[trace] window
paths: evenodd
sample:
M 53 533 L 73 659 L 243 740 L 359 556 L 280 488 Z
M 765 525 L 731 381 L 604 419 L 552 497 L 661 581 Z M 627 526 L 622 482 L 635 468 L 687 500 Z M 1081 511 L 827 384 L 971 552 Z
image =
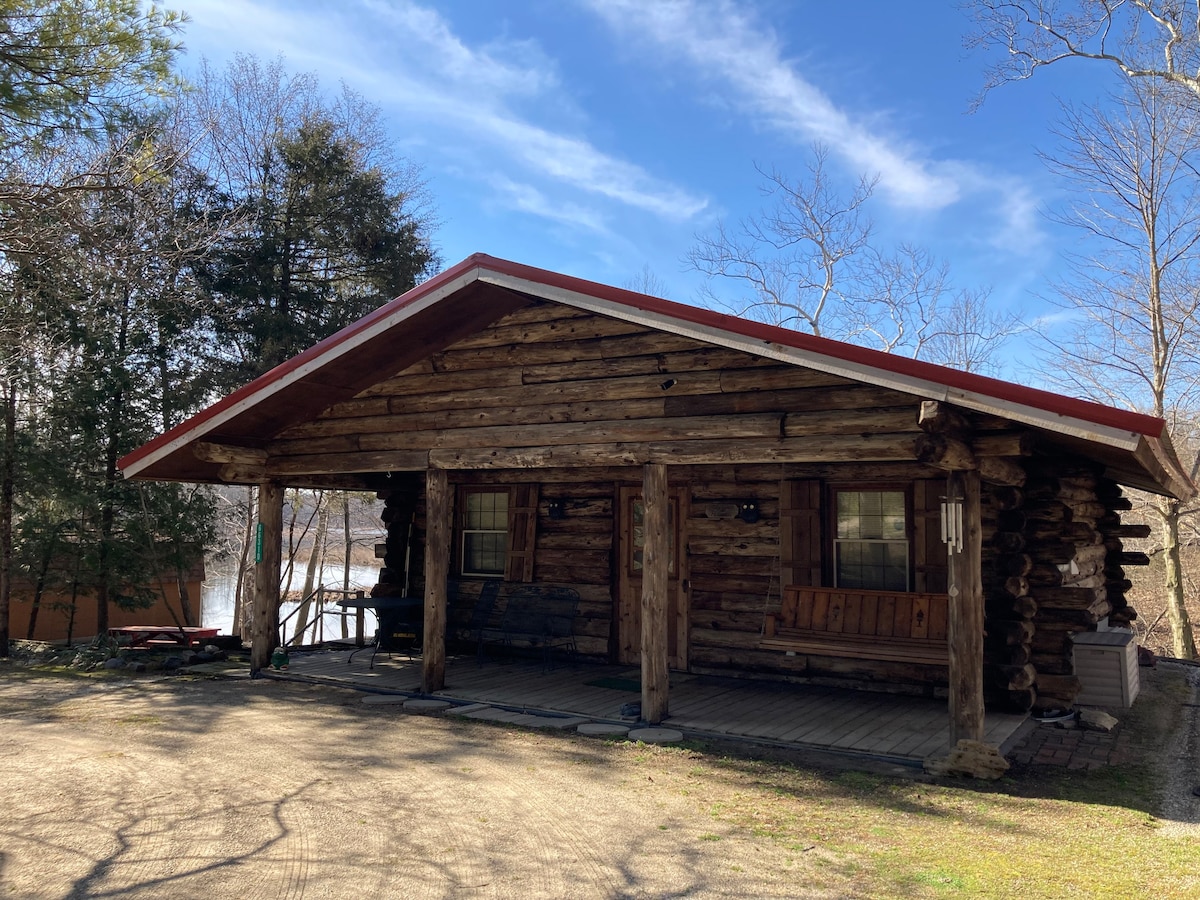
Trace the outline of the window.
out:
M 835 586 L 873 590 L 909 591 L 909 543 L 907 536 L 906 493 L 898 490 L 843 490 L 834 490 L 835 507 L 834 552 Z
M 498 490 L 464 489 L 462 493 L 462 515 L 461 574 L 481 576 L 504 576 L 508 551 L 509 490 Z

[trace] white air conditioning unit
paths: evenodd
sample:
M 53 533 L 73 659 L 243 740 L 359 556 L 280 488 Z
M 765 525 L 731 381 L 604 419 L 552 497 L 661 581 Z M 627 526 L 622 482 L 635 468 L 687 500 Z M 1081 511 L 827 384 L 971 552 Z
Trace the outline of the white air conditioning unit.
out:
M 1121 630 L 1077 633 L 1073 636 L 1074 673 L 1080 680 L 1082 689 L 1075 702 L 1080 705 L 1119 708 L 1129 708 L 1137 697 L 1140 687 L 1137 648 L 1132 632 Z

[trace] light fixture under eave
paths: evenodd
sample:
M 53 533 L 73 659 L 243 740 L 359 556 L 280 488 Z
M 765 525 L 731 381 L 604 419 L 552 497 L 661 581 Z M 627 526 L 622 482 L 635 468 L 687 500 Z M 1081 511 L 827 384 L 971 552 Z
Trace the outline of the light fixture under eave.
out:
M 744 500 L 739 502 L 738 518 L 747 523 L 754 523 L 758 521 L 761 515 L 759 506 L 755 500 Z
M 548 501 L 548 518 L 556 520 L 560 520 L 566 518 L 565 500 L 558 499 Z

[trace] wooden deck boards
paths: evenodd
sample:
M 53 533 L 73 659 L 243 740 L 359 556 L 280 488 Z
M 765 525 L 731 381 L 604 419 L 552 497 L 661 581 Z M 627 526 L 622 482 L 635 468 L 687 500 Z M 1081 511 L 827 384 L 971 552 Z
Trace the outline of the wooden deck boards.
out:
M 945 700 L 848 690 L 822 686 L 677 674 L 671 677 L 669 717 L 664 724 L 688 731 L 916 761 L 947 750 L 949 717 Z M 617 722 L 622 705 L 641 699 L 638 692 L 588 683 L 611 679 L 637 681 L 638 671 L 627 666 L 561 665 L 544 673 L 539 661 L 486 659 L 481 666 L 473 656 L 450 658 L 447 662 L 446 688 L 437 695 L 454 700 L 489 703 L 517 709 L 564 713 Z M 348 650 L 292 654 L 291 674 L 373 691 L 418 692 L 421 678 L 421 660 L 378 654 L 371 671 L 367 650 L 347 665 Z M 1001 747 L 1024 721 L 1025 716 L 989 714 L 986 723 L 986 740 Z

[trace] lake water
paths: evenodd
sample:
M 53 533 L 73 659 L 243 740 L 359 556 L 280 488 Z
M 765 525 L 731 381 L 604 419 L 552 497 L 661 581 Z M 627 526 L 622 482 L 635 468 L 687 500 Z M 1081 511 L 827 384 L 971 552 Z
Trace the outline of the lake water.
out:
M 211 577 L 203 583 L 201 599 L 201 619 L 203 627 L 218 627 L 221 634 L 231 634 L 233 625 L 235 575 Z M 350 566 L 350 590 L 361 589 L 368 592 L 378 581 L 379 566 Z M 342 589 L 344 573 L 342 563 L 323 568 L 321 582 L 328 588 Z M 327 637 L 340 636 L 340 627 L 331 615 L 326 622 L 325 631 Z M 376 626 L 374 615 L 368 609 L 365 619 L 365 632 L 369 638 Z M 293 578 L 293 587 L 297 590 L 303 586 L 303 573 L 299 573 L 299 578 Z M 280 615 L 285 616 L 296 608 L 294 604 L 285 604 Z M 292 621 L 288 622 L 288 636 L 291 637 Z M 353 635 L 353 623 L 349 626 Z

